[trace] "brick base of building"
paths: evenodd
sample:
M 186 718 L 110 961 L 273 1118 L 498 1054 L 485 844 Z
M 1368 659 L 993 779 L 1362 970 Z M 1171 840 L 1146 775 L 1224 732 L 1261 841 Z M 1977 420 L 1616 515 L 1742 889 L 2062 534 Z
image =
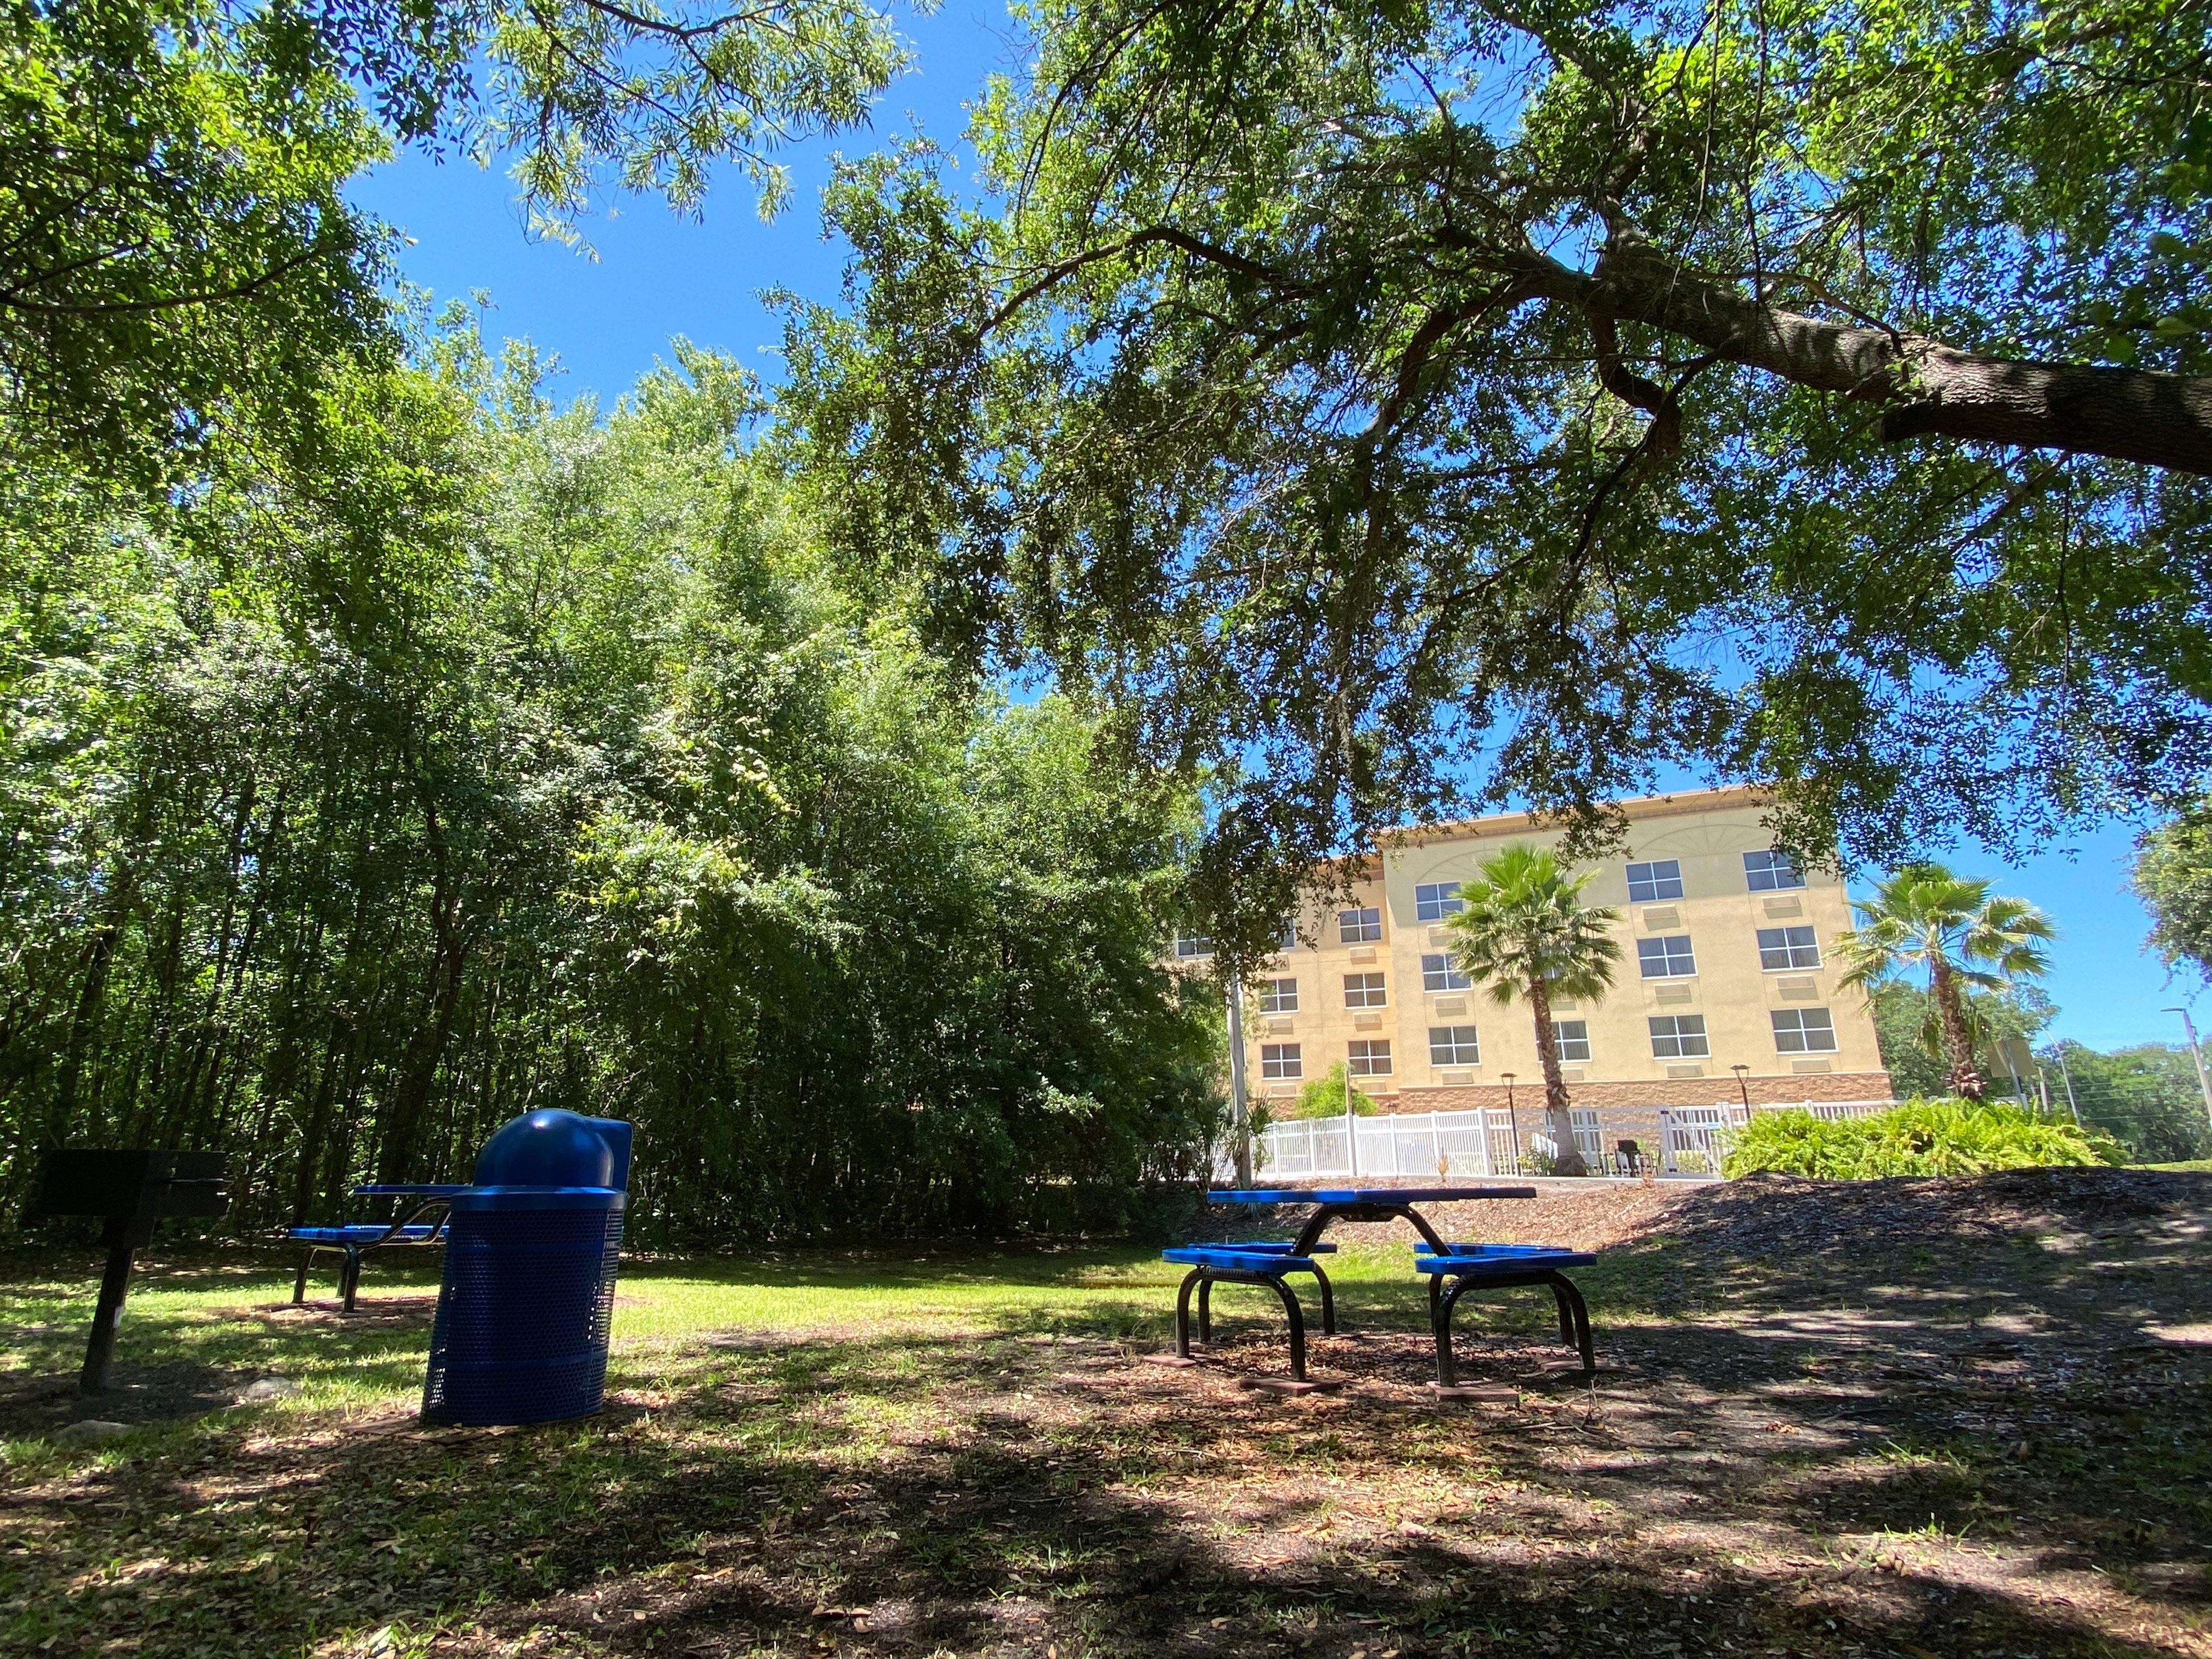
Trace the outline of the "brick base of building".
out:
M 1650 1080 L 1570 1082 L 1567 1086 L 1572 1105 L 1582 1108 L 1617 1110 L 1735 1102 L 1747 1095 L 1752 1106 L 1787 1106 L 1807 1102 L 1879 1100 L 1893 1097 L 1891 1080 L 1887 1072 L 1808 1073 L 1745 1078 L 1741 1095 L 1735 1075 Z M 1508 1107 L 1541 1111 L 1544 1097 L 1541 1079 L 1512 1085 L 1488 1085 L 1407 1087 L 1377 1103 L 1384 1111 L 1400 1114 Z

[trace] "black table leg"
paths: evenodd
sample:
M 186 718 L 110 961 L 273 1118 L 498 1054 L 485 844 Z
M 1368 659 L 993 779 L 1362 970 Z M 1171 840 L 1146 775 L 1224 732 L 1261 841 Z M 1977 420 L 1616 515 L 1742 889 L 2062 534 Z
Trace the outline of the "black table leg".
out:
M 1212 1341 L 1210 1300 L 1213 1280 L 1210 1276 L 1200 1280 L 1198 1294 L 1199 1338 L 1201 1344 L 1210 1346 Z
M 106 1389 L 112 1352 L 133 1261 L 134 1247 L 127 1243 L 110 1243 L 78 1389 L 80 1395 L 96 1396 Z
M 1181 1358 L 1188 1360 L 1190 1357 L 1189 1323 L 1190 1296 L 1194 1285 L 1206 1282 L 1204 1269 L 1194 1268 L 1186 1277 L 1179 1289 L 1176 1310 L 1176 1353 Z
M 1577 1341 L 1574 1323 L 1565 1281 L 1555 1277 L 1548 1281 L 1555 1297 L 1560 1340 L 1564 1346 L 1575 1346 Z
M 1458 1387 L 1451 1341 L 1451 1319 L 1460 1297 L 1468 1286 L 1468 1280 L 1455 1280 L 1450 1289 L 1437 1295 L 1439 1285 L 1437 1279 L 1431 1277 L 1432 1323 L 1437 1349 L 1439 1388 L 1449 1389 Z
M 1572 1328 L 1571 1343 L 1577 1348 L 1584 1371 L 1594 1377 L 1595 1371 L 1593 1341 L 1586 1304 L 1577 1287 L 1562 1274 L 1555 1273 L 1551 1276 L 1556 1292 L 1561 1292 L 1565 1312 L 1571 1320 Z
M 1273 1287 L 1285 1305 L 1289 1327 L 1290 1366 L 1292 1381 L 1302 1383 L 1308 1381 L 1305 1364 L 1306 1347 L 1303 1316 L 1296 1296 L 1279 1276 L 1263 1280 Z

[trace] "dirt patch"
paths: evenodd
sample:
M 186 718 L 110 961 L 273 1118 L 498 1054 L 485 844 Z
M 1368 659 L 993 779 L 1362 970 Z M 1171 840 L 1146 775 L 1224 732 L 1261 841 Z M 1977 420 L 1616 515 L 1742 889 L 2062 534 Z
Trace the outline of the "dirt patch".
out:
M 299 1304 L 283 1302 L 208 1309 L 205 1318 L 225 1322 L 249 1322 L 273 1330 L 327 1328 L 365 1331 L 402 1331 L 428 1328 L 436 1310 L 436 1295 L 361 1296 L 352 1314 L 345 1313 L 339 1299 L 312 1299 Z
M 204 1366 L 171 1364 L 151 1367 L 117 1367 L 111 1372 L 108 1388 L 97 1396 L 80 1396 L 76 1371 L 9 1378 L 4 1392 L 0 1392 L 0 1436 L 45 1435 L 83 1419 L 136 1425 L 198 1416 L 236 1404 L 255 1380 L 256 1373 Z

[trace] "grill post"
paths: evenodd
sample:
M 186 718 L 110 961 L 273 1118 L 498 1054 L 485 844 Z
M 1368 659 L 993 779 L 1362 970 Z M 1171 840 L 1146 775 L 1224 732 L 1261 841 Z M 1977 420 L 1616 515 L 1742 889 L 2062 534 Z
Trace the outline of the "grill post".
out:
M 227 1212 L 228 1200 L 223 1183 L 224 1160 L 220 1153 L 169 1150 L 62 1148 L 49 1150 L 42 1160 L 36 1192 L 22 1218 L 28 1224 L 62 1217 L 98 1217 L 104 1222 L 100 1240 L 107 1253 L 77 1389 L 81 1395 L 95 1396 L 106 1391 L 116 1337 L 136 1251 L 151 1243 L 157 1223 L 166 1217 L 220 1217 Z
M 135 1255 L 135 1245 L 127 1240 L 118 1241 L 113 1236 L 118 1230 L 111 1227 L 106 1242 L 109 1247 L 78 1387 L 80 1396 L 94 1396 L 106 1392 L 112 1352 Z

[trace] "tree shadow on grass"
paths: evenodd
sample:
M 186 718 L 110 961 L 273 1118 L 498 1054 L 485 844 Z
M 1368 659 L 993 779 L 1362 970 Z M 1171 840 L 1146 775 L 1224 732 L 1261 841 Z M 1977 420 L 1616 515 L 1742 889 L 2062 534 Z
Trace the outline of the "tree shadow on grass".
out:
M 161 1561 L 81 1583 L 53 1633 L 82 1652 L 132 1633 L 148 1655 L 224 1642 L 238 1654 L 284 1653 L 345 1630 L 447 1628 L 455 1651 L 503 1651 L 545 1630 L 561 1650 L 714 1655 L 791 1650 L 1118 1653 L 1458 1653 L 1545 1642 L 1561 1653 L 1753 1650 L 2122 1654 L 2168 1650 L 2130 1637 L 2108 1610 L 2069 1608 L 1954 1547 L 1953 1524 L 1892 1547 L 1926 1570 L 1855 1559 L 1819 1506 L 1890 1504 L 1901 1519 L 1939 1492 L 1919 1467 L 1868 1465 L 1863 1436 L 1798 1425 L 1796 1447 L 1774 1431 L 1787 1401 L 1728 1404 L 1638 1382 L 1507 1413 L 1455 1411 L 1386 1392 L 1285 1401 L 1237 1389 L 1224 1367 L 1162 1373 L 1073 1321 L 1042 1341 L 1025 1326 L 982 1338 L 813 1342 L 710 1353 L 686 1385 L 625 1416 L 530 1431 L 326 1431 L 305 1445 L 238 1437 L 206 1462 L 185 1455 L 97 1473 L 70 1496 L 15 1500 L 57 1528 L 103 1504 Z M 1384 1391 L 1404 1382 L 1414 1346 L 1383 1334 L 1320 1347 Z M 1255 1322 L 1224 1345 L 1237 1364 L 1265 1346 Z M 1946 1474 L 1954 1509 L 1986 1487 Z M 1834 1403 L 1815 1393 L 1793 1408 L 1810 1414 Z
M 458 1652 L 1211 1654 L 1725 1653 L 2111 1656 L 2172 1652 L 2203 1611 L 2206 1449 L 2196 1406 L 2212 1382 L 2206 1349 L 2156 1331 L 2202 1279 L 2202 1212 L 2165 1201 L 2132 1218 L 2087 1225 L 2079 1205 L 2043 1224 L 1879 1226 L 1863 1205 L 1829 1226 L 1835 1253 L 1797 1216 L 1760 1209 L 1631 1243 L 1585 1279 L 1609 1370 L 1594 1391 L 1534 1392 L 1512 1409 L 1443 1407 L 1431 1400 L 1417 1283 L 1346 1280 L 1346 1335 L 1316 1340 L 1315 1368 L 1351 1382 L 1340 1394 L 1285 1401 L 1238 1388 L 1234 1371 L 1281 1371 L 1280 1316 L 1224 1294 L 1218 1364 L 1166 1372 L 1138 1358 L 1164 1342 L 1170 1291 L 992 1309 L 969 1331 L 793 1340 L 742 1331 L 619 1366 L 620 1409 L 596 1421 L 522 1431 L 453 1431 L 240 1415 L 17 1492 L 6 1503 L 10 1641 L 86 1653 L 134 1638 L 138 1656 L 289 1653 L 391 1625 Z M 1480 1376 L 1511 1376 L 1559 1352 L 1540 1299 L 1468 1308 L 1463 1363 Z M 240 1325 L 264 1344 L 310 1340 L 258 1316 Z M 373 1363 L 380 1336 L 340 1334 Z M 1680 1276 L 1707 1288 L 1651 1300 Z

